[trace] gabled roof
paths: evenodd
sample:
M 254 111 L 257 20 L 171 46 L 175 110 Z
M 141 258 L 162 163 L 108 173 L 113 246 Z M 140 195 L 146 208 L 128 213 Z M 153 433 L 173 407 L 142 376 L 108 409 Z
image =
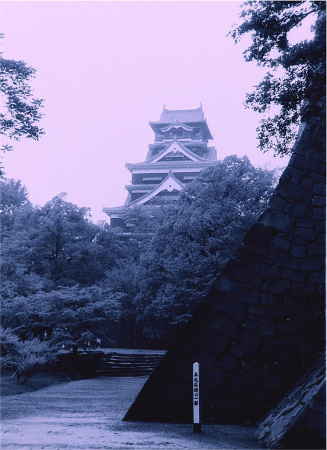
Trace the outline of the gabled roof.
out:
M 171 171 L 170 171 L 166 178 L 162 182 L 149 192 L 125 206 L 130 207 L 143 204 L 147 202 L 153 198 L 161 192 L 167 190 L 170 192 L 174 190 L 181 191 L 184 187 L 183 183 L 178 180 Z
M 202 108 L 202 104 L 198 109 L 184 110 L 169 110 L 164 107 L 159 122 L 165 123 L 180 122 L 196 122 L 204 119 L 204 114 Z
M 145 162 L 150 163 L 156 163 L 169 153 L 175 153 L 179 152 L 183 154 L 189 159 L 196 162 L 197 161 L 201 162 L 206 161 L 185 147 L 181 142 L 176 139 L 173 139 L 173 141 L 167 145 L 167 147 L 163 149 L 156 155 Z
M 196 123 L 202 126 L 205 131 L 207 139 L 213 139 L 205 118 L 204 117 L 204 113 L 201 105 L 198 109 L 184 110 L 169 110 L 164 107 L 160 117 L 160 121 L 150 121 L 149 123 L 151 127 L 154 131 L 160 129 L 162 125 L 167 125 L 175 123 L 192 124 Z
M 165 132 L 171 130 L 173 128 L 178 129 L 176 128 L 181 128 L 185 130 L 186 131 L 192 131 L 193 129 L 193 127 L 188 126 L 183 123 L 179 122 L 174 122 L 161 129 L 162 132 Z

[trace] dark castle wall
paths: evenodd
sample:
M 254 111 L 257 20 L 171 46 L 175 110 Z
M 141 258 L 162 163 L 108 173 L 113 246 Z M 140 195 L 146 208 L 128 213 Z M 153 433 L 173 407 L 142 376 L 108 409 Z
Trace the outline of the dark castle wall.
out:
M 204 422 L 223 423 L 243 423 L 257 420 L 265 415 L 314 362 L 319 352 L 324 351 L 325 272 L 325 123 L 314 118 L 299 135 L 290 163 L 284 172 L 266 211 L 248 233 L 234 258 L 230 260 L 214 284 L 213 288 L 184 329 L 173 349 L 166 354 L 158 368 L 149 379 L 126 415 L 125 420 L 147 420 L 192 422 L 192 365 L 196 360 L 201 366 L 201 413 Z

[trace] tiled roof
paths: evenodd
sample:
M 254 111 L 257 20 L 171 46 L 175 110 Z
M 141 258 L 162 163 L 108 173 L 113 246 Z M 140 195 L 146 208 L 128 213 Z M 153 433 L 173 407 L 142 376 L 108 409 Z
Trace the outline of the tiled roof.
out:
M 168 110 L 164 108 L 160 118 L 159 122 L 165 123 L 182 122 L 182 123 L 195 122 L 202 120 L 204 120 L 204 114 L 201 106 L 200 108 L 191 110 Z

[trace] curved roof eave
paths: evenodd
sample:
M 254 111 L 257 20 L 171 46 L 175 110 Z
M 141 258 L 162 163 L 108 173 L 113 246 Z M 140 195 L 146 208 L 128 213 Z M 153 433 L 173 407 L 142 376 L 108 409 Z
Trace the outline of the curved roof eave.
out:
M 211 139 L 212 141 L 213 137 L 209 129 L 206 119 L 202 119 L 200 120 L 186 121 L 182 122 L 186 125 L 191 123 L 196 124 L 203 124 L 206 132 L 206 138 Z M 162 127 L 166 125 L 167 126 L 171 124 L 174 124 L 174 122 L 162 121 L 149 121 L 149 124 L 151 128 L 155 131 Z

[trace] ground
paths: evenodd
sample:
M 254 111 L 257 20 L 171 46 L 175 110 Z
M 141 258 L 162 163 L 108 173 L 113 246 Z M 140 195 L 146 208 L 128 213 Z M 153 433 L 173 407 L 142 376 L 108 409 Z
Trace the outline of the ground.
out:
M 227 449 L 250 449 L 259 448 L 254 435 L 254 429 L 250 427 L 218 425 L 202 425 L 202 434 L 193 434 L 192 425 L 134 422 L 123 422 L 122 418 L 147 379 L 146 377 L 130 378 L 99 377 L 87 380 L 69 381 L 64 377 L 48 376 L 43 374 L 29 380 L 25 387 L 21 388 L 22 393 L 12 395 L 18 385 L 9 377 L 2 377 L 3 386 L 1 408 L 2 412 L 1 449 L 5 450 L 95 450 L 118 449 L 204 449 L 208 450 Z M 45 386 L 51 382 L 50 386 L 33 391 L 38 385 Z

